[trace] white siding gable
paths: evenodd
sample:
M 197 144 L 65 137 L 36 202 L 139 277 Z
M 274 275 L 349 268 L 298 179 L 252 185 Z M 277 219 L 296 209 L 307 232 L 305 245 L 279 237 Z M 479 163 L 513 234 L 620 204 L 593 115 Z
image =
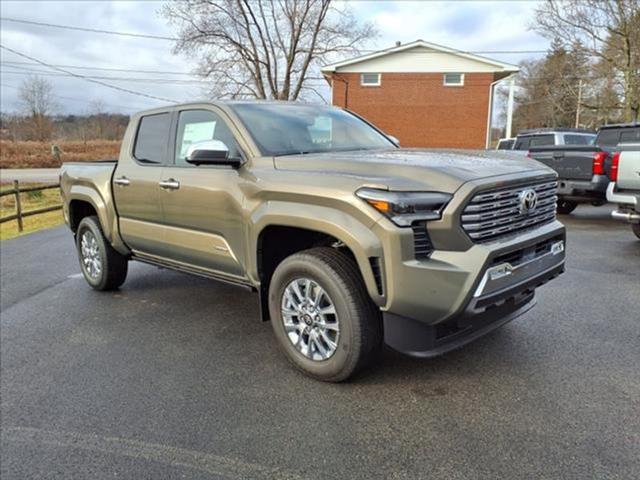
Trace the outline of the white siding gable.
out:
M 416 47 L 409 50 L 388 55 L 337 68 L 336 70 L 340 72 L 374 73 L 397 72 L 417 73 L 440 72 L 494 72 L 498 70 L 495 66 L 449 53 L 422 47 Z

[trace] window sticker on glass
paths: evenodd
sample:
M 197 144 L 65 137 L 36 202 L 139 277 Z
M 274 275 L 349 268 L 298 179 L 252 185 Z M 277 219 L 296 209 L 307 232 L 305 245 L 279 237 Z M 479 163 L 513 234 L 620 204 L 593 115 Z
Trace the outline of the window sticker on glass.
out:
M 192 144 L 213 139 L 216 125 L 216 121 L 211 121 L 207 122 L 189 123 L 185 125 L 182 141 L 180 155 L 182 158 L 186 157 L 187 150 Z

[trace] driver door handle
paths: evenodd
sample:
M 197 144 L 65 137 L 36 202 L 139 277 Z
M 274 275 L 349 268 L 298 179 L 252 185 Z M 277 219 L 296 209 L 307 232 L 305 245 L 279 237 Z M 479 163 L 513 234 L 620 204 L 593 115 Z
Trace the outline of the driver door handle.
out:
M 172 178 L 165 180 L 159 182 L 159 186 L 164 189 L 169 190 L 176 190 L 180 188 L 180 182 Z
M 124 176 L 114 179 L 114 184 L 121 186 L 126 186 L 130 185 L 130 180 Z

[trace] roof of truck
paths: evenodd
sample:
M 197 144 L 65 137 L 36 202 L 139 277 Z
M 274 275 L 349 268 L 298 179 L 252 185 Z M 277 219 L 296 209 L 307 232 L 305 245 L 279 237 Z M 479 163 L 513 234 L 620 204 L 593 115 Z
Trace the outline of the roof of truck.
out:
M 628 123 L 611 124 L 605 125 L 600 126 L 600 130 L 604 129 L 615 128 L 623 128 L 636 127 L 640 126 L 640 121 L 636 121 Z
M 588 134 L 595 135 L 596 131 L 588 129 L 576 128 L 552 128 L 544 127 L 546 128 L 525 129 L 518 132 L 518 136 L 531 135 L 541 134 L 558 133 L 567 133 Z

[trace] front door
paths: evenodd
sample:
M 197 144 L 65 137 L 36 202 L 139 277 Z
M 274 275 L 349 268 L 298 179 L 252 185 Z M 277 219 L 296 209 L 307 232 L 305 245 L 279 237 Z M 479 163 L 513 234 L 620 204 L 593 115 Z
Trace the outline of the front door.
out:
M 240 152 L 233 134 L 221 114 L 212 110 L 192 109 L 178 112 L 173 161 L 163 169 L 161 182 L 164 186 L 160 192 L 165 224 L 164 239 L 166 249 L 165 256 L 169 259 L 186 265 L 205 269 L 215 273 L 244 278 L 244 266 L 242 208 L 243 194 L 239 187 L 240 171 L 228 166 L 195 166 L 186 162 L 186 151 L 192 143 L 215 139 L 224 143 L 232 156 L 239 156 Z
M 123 240 L 134 252 L 155 255 L 161 254 L 163 239 L 163 217 L 159 187 L 163 166 L 166 162 L 171 122 L 171 112 L 141 116 L 137 131 L 133 135 L 135 142 L 131 151 L 122 153 L 128 158 L 122 157 L 118 163 L 113 179 L 113 192 L 119 219 L 120 234 Z

